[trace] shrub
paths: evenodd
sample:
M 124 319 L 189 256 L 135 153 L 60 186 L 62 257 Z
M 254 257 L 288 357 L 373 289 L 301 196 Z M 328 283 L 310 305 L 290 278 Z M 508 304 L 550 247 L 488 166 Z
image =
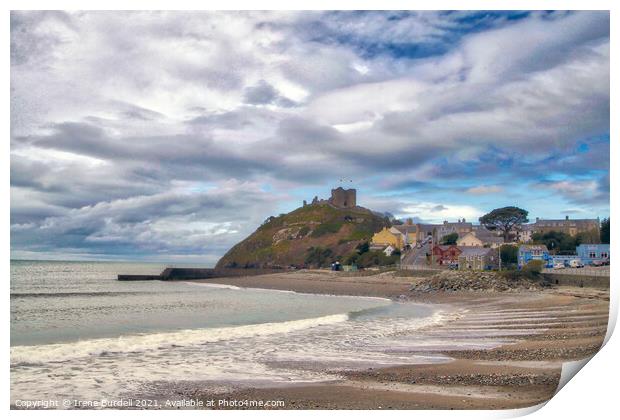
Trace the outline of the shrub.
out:
M 517 281 L 522 279 L 535 280 L 541 280 L 542 278 L 541 274 L 544 266 L 544 262 L 540 260 L 534 260 L 529 262 L 520 270 L 509 270 L 501 272 L 502 275 L 509 280 L 513 281 Z
M 384 266 L 396 264 L 399 260 L 399 256 L 394 255 L 390 256 L 386 256 L 383 252 L 379 250 L 369 251 L 363 254 L 361 254 L 357 260 L 357 263 L 359 267 L 363 268 L 375 266 Z
M 455 232 L 444 236 L 442 239 L 442 245 L 456 245 L 458 238 L 459 234 Z
M 328 222 L 324 222 L 314 229 L 311 235 L 313 237 L 319 237 L 329 233 L 337 233 L 342 226 L 343 222 L 339 221 L 330 221 Z
M 357 264 L 358 261 L 360 256 L 361 255 L 354 251 L 345 256 L 343 260 L 343 264 L 348 265 Z
M 368 242 L 362 242 L 356 246 L 356 249 L 359 254 L 362 254 L 368 252 L 370 246 Z
M 329 248 L 315 247 L 309 247 L 306 254 L 305 263 L 308 265 L 319 267 L 324 267 L 332 262 L 333 251 Z
M 532 260 L 527 263 L 522 269 L 523 272 L 527 277 L 532 278 L 537 278 L 542 272 L 542 270 L 544 266 L 544 262 L 541 260 Z

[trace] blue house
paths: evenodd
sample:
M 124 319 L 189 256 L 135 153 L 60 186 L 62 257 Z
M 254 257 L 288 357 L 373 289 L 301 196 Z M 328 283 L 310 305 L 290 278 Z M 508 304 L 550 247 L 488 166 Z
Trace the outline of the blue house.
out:
M 591 264 L 595 262 L 609 261 L 610 257 L 610 244 L 581 244 L 576 248 L 577 254 L 582 262 L 587 265 Z
M 553 259 L 545 245 L 520 245 L 518 252 L 518 268 L 520 269 L 524 266 L 529 262 L 535 260 L 540 260 L 544 262 L 544 267 L 549 268 L 553 268 Z

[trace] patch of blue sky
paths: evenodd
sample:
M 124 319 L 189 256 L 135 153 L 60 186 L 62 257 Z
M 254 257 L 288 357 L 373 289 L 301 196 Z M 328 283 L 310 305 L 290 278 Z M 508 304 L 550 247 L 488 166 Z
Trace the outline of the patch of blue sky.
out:
M 336 43 L 353 47 L 360 56 L 369 59 L 382 55 L 387 55 L 397 59 L 421 59 L 445 54 L 455 46 L 463 36 L 473 33 L 486 30 L 526 18 L 532 13 L 528 11 L 445 11 L 439 13 L 440 19 L 432 23 L 437 31 L 424 37 L 424 41 L 403 38 L 387 40 L 368 36 L 360 36 L 349 31 L 336 31 L 328 29 L 322 22 L 314 22 L 312 26 L 313 41 L 331 44 Z M 362 20 L 378 13 L 387 14 L 386 21 L 395 23 L 400 20 L 411 18 L 413 14 L 418 14 L 426 12 L 394 11 L 385 12 L 373 11 L 359 11 L 352 14 L 341 15 L 345 12 L 333 12 L 333 15 L 342 16 L 346 19 L 357 19 Z

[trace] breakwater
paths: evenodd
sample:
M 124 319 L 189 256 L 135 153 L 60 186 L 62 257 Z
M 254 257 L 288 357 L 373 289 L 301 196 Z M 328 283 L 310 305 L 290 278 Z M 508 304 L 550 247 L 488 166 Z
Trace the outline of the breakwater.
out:
M 239 277 L 278 273 L 284 272 L 287 270 L 281 269 L 252 268 L 246 269 L 241 268 L 237 269 L 192 268 L 182 268 L 168 267 L 162 271 L 160 275 L 140 275 L 118 274 L 117 279 L 121 281 L 131 281 L 154 280 L 170 281 L 179 280 L 192 280 L 227 277 Z
M 559 286 L 567 286 L 591 288 L 608 289 L 610 288 L 610 276 L 604 276 L 578 275 L 569 274 L 543 273 L 543 277 L 551 284 Z

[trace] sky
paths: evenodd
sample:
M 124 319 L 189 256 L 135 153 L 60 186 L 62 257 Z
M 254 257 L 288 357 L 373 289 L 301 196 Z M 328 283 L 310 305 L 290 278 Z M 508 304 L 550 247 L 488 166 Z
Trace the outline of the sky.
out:
M 11 12 L 11 258 L 39 259 L 128 260 L 213 263 L 269 216 L 291 211 L 316 195 L 326 199 L 334 186 L 357 187 L 358 205 L 427 223 L 464 218 L 473 222 L 494 208 L 516 205 L 529 211 L 530 218 L 601 218 L 609 216 L 610 84 L 609 12 L 488 12 L 478 11 L 398 12 L 27 12 Z

